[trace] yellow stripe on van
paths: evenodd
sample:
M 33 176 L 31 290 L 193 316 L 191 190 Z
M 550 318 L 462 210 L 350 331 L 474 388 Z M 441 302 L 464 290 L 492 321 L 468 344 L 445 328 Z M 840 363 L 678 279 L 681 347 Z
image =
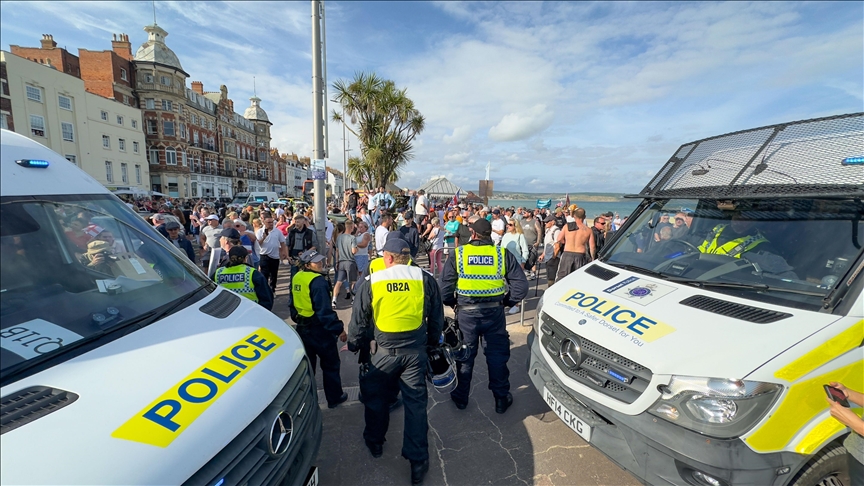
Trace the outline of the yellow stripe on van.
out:
M 823 385 L 833 381 L 844 383 L 847 387 L 858 390 L 864 388 L 864 361 L 858 361 L 803 382 L 793 385 L 774 414 L 758 429 L 751 435 L 745 439 L 752 449 L 758 452 L 769 452 L 782 450 L 799 431 L 829 406 L 826 400 L 826 396 Z
M 807 455 L 811 454 L 820 448 L 820 446 L 826 442 L 836 434 L 847 427 L 834 418 L 829 416 L 813 428 L 798 444 L 795 448 L 796 452 Z M 862 415 L 862 409 L 853 410 L 860 416 Z
M 815 349 L 812 350 L 776 372 L 775 377 L 792 382 L 798 379 L 833 359 L 861 345 L 864 340 L 864 320 L 861 320 Z
M 112 433 L 112 437 L 138 442 L 164 448 L 181 434 L 221 396 L 245 374 L 281 346 L 285 342 L 272 332 L 263 327 L 237 342 L 193 372 L 147 406 Z

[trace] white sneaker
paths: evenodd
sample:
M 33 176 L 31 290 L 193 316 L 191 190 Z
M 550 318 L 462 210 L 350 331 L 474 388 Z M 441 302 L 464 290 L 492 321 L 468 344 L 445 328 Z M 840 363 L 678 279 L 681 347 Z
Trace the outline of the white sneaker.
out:
M 508 312 L 511 316 L 520 312 L 520 307 L 518 306 L 513 306 L 515 307 L 511 307 Z

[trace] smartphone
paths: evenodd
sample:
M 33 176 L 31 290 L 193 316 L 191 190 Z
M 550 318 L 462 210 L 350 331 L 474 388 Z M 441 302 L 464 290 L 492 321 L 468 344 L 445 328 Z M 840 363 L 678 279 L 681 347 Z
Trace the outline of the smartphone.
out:
M 849 403 L 842 391 L 827 384 L 823 386 L 829 398 L 833 401 L 838 403 L 844 407 L 849 408 Z

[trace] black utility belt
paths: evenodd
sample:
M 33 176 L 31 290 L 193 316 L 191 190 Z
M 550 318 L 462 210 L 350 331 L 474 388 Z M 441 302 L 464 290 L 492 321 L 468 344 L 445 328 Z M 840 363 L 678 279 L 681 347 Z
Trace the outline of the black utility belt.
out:
M 387 348 L 379 345 L 377 350 L 375 354 L 378 354 L 378 352 L 382 352 L 387 355 L 391 356 L 395 356 L 414 355 L 421 354 L 426 352 L 426 347 L 416 347 L 394 348 Z

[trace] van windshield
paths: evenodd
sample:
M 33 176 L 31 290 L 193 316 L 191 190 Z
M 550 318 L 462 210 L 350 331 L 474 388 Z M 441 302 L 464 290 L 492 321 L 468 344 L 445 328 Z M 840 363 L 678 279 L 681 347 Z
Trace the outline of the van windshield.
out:
M 249 198 L 249 194 L 247 193 L 240 193 L 236 194 L 234 199 L 231 204 L 238 205 L 245 205 L 247 202 Z
M 621 230 L 613 245 L 604 249 L 601 259 L 611 265 L 626 266 L 635 271 L 711 290 L 775 304 L 817 310 L 825 296 L 858 258 L 864 241 L 864 202 L 853 200 L 815 199 L 785 199 L 741 201 L 693 200 L 673 199 L 652 202 Z
M 46 356 L 62 354 L 73 343 L 99 336 L 118 327 L 136 322 L 185 298 L 208 283 L 205 275 L 148 224 L 112 195 L 68 196 L 0 197 L 0 348 L 1 374 L 15 373 Z

